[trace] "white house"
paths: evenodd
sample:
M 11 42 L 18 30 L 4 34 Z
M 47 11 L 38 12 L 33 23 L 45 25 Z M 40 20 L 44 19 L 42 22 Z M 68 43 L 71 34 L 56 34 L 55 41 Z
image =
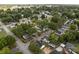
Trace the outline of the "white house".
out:
M 26 24 L 24 23 L 28 24 L 30 24 L 28 23 L 32 24 L 32 21 L 31 20 L 26 18 L 23 18 L 19 20 L 20 25 L 21 24 Z

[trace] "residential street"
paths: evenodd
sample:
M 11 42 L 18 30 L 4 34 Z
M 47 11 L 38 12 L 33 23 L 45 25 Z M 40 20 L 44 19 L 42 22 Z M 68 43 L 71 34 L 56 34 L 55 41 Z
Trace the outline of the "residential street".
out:
M 74 22 L 74 20 L 67 20 L 64 24 L 59 30 L 58 28 L 58 32 L 55 34 L 60 35 L 62 35 L 65 31 L 66 30 L 67 30 L 70 24 Z
M 3 29 L 4 29 L 7 34 L 13 36 L 16 40 L 17 47 L 21 52 L 22 50 L 23 54 L 31 54 L 31 53 L 28 48 L 28 47 L 30 43 L 31 42 L 25 43 L 24 43 L 16 36 L 11 32 L 9 28 L 7 28 L 5 24 L 0 21 L 0 24 Z M 36 40 L 40 41 L 42 37 L 43 38 L 45 36 L 49 36 L 52 31 L 51 30 L 47 30 L 49 31 L 42 33 L 42 35 L 38 37 L 35 37 L 34 40 Z
M 7 28 L 5 24 L 4 24 L 0 21 L 0 24 L 2 28 L 5 30 L 6 33 L 9 35 L 13 36 L 16 40 L 17 47 L 20 51 L 22 51 L 24 54 L 31 54 L 31 52 L 29 50 L 28 47 L 30 42 L 27 43 L 23 43 L 20 39 L 12 33 L 11 31 Z M 40 41 L 44 36 L 49 36 L 52 31 L 52 30 L 49 30 L 41 34 L 41 36 L 38 37 L 38 36 L 33 38 L 34 40 L 37 40 Z M 64 33 L 64 32 L 67 29 L 68 25 L 66 24 L 67 26 L 65 26 L 63 25 L 62 28 L 59 29 L 61 33 L 60 34 Z M 69 22 L 69 25 L 72 21 Z M 63 30 L 62 29 L 63 28 Z M 59 33 L 58 34 L 59 34 Z
M 24 43 L 16 36 L 4 25 L 6 24 L 3 24 L 0 20 L 0 24 L 3 29 L 4 29 L 7 34 L 13 36 L 16 40 L 17 47 L 18 47 L 20 51 L 22 51 L 23 54 L 31 54 L 31 53 L 28 48 L 29 44 L 29 41 L 28 43 Z

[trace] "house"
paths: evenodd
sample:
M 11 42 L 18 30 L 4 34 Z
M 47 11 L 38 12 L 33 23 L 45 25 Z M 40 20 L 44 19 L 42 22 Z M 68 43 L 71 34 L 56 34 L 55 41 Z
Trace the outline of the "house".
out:
M 51 14 L 49 11 L 45 11 L 45 13 L 49 15 L 50 14 Z
M 74 49 L 76 47 L 72 44 L 67 42 L 65 47 L 69 49 Z
M 49 43 L 48 45 L 53 48 L 57 47 L 53 44 Z
M 70 43 L 67 43 L 67 45 L 63 44 L 59 44 L 61 45 L 56 48 L 55 49 L 55 50 L 50 53 L 53 54 L 78 54 L 74 52 L 71 48 L 73 47 Z M 69 44 L 68 48 L 67 46 Z M 70 46 L 71 46 L 72 47 L 70 47 Z
M 36 26 L 33 27 L 37 30 L 37 32 L 41 32 L 40 28 L 36 25 Z
M 26 35 L 23 35 L 23 38 L 28 41 L 32 40 L 32 36 L 31 38 L 28 34 L 24 34 Z
M 71 49 L 67 50 L 70 52 L 68 53 L 74 54 L 78 54 Z
M 50 53 L 52 54 L 68 54 L 69 53 L 67 49 L 65 49 L 65 45 L 63 44 L 59 44 L 61 45 L 56 48 L 55 49 L 55 50 Z
M 42 45 L 44 44 L 40 41 L 36 41 L 40 48 Z
M 54 49 L 49 46 L 43 45 L 42 45 L 40 49 L 46 54 L 50 54 L 53 50 Z
M 66 45 L 62 43 L 62 44 L 59 45 L 64 48 L 65 46 Z
M 40 49 L 43 49 L 45 46 L 46 45 L 42 45 Z
M 40 41 L 47 43 L 51 42 L 49 40 L 48 42 L 48 37 L 47 36 L 43 36 L 45 37 L 41 38 L 42 40 Z
M 42 39 L 44 40 L 38 41 L 37 40 L 37 44 L 38 42 L 40 49 L 44 52 L 42 53 L 49 54 L 54 50 L 55 46 L 55 45 L 49 43 L 49 41 L 45 38 Z
M 56 51 L 61 52 L 63 51 L 63 48 L 60 46 L 56 48 Z
M 17 23 L 18 22 L 13 22 L 9 23 L 8 25 L 5 25 L 9 28 L 13 28 L 16 27 Z
M 32 24 L 32 21 L 31 20 L 26 18 L 23 18 L 19 20 L 20 25 L 21 24 L 26 24 L 24 23 L 28 24 L 30 24 L 28 23 Z

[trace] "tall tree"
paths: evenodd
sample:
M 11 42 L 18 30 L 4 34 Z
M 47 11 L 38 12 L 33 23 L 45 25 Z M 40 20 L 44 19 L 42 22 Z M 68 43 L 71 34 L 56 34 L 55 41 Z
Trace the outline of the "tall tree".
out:
M 76 30 L 76 25 L 75 24 L 71 24 L 70 26 L 70 30 Z
M 55 33 L 51 33 L 49 37 L 49 41 L 53 43 L 57 43 L 58 41 L 58 37 Z
M 31 42 L 29 46 L 30 51 L 36 54 L 42 53 L 41 52 L 41 51 L 37 43 L 35 42 Z

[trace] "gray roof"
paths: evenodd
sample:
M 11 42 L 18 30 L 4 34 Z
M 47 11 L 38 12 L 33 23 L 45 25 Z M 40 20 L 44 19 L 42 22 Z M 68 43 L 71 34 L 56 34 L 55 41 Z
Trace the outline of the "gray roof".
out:
M 71 49 L 75 48 L 74 47 L 74 45 L 70 43 L 66 43 L 66 48 Z

